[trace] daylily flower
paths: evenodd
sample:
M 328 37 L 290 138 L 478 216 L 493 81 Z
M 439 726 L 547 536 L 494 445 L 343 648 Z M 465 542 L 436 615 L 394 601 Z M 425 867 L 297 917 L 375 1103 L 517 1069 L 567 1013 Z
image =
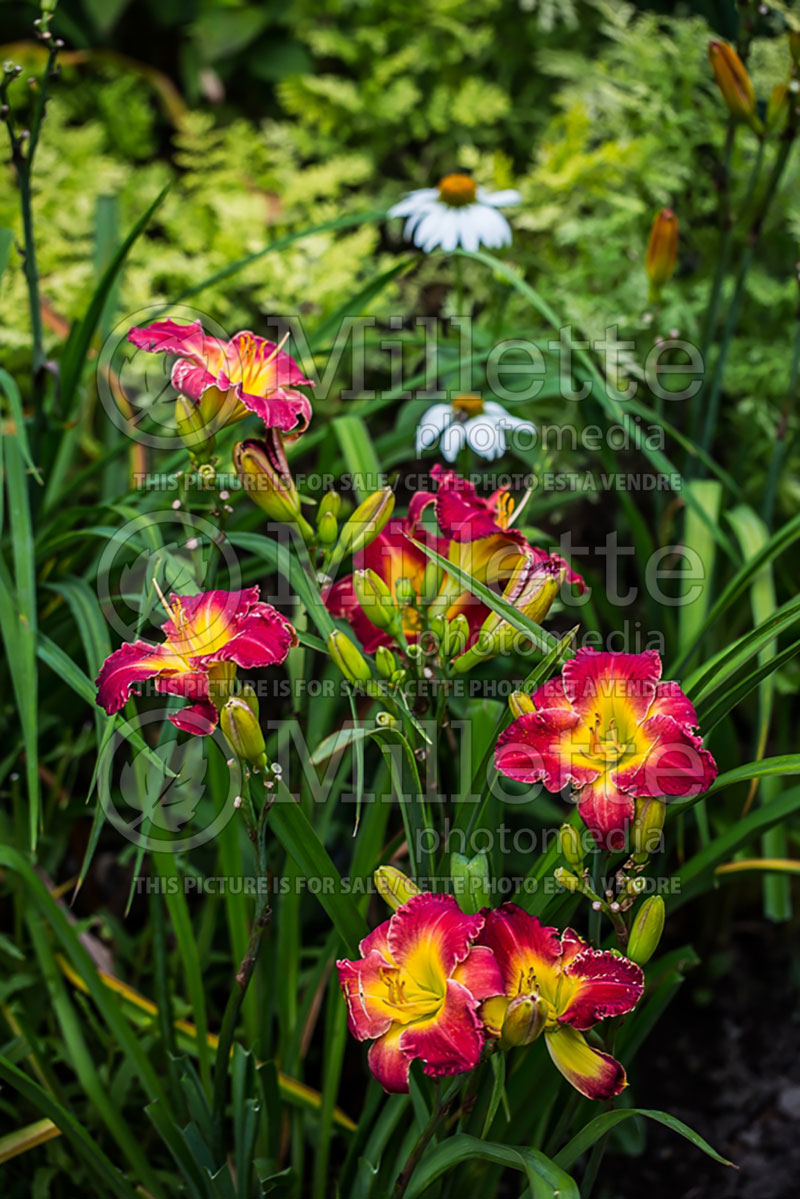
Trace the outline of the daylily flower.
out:
M 171 381 L 177 392 L 202 406 L 202 412 L 212 434 L 225 425 L 244 419 L 250 412 L 259 416 L 267 428 L 274 428 L 284 434 L 300 433 L 307 427 L 311 417 L 311 406 L 307 397 L 295 389 L 297 385 L 312 386 L 312 381 L 304 376 L 294 359 L 274 343 L 245 330 L 237 333 L 227 342 L 204 333 L 200 320 L 184 325 L 168 319 L 155 322 L 144 328 L 132 328 L 127 335 L 133 344 L 150 352 L 175 354 L 179 356 L 172 368 Z
M 476 251 L 481 243 L 494 249 L 511 243 L 512 238 L 510 224 L 496 209 L 520 202 L 520 193 L 512 188 L 492 193 L 477 186 L 471 176 L 463 173 L 452 173 L 443 177 L 436 188 L 415 189 L 389 211 L 389 217 L 407 217 L 403 236 L 427 253 L 438 247 L 450 253 L 460 244 L 466 251 Z
M 564 665 L 561 675 L 549 680 L 530 697 L 535 710 L 518 718 L 499 737 L 495 752 L 496 767 L 506 776 L 527 783 L 542 781 L 549 792 L 559 792 L 570 782 L 577 791 L 579 813 L 601 847 L 623 848 L 637 798 L 697 795 L 709 789 L 717 774 L 716 764 L 696 733 L 697 717 L 694 708 L 677 683 L 660 681 L 662 666 L 659 652 L 609 653 L 583 649 Z
M 485 400 L 475 395 L 460 395 L 450 403 L 438 403 L 429 408 L 421 417 L 416 433 L 416 452 L 418 456 L 441 436 L 440 453 L 449 462 L 453 462 L 466 443 L 477 455 L 490 461 L 503 455 L 506 449 L 506 432 L 521 431 L 533 435 L 536 428 L 531 422 L 512 416 L 498 402 Z
M 339 982 L 347 1004 L 349 1030 L 359 1041 L 372 1040 L 368 1058 L 371 1071 L 387 1092 L 407 1093 L 410 1061 L 422 1059 L 426 1075 L 436 1077 L 471 1071 L 478 1063 L 485 1039 L 484 1027 L 477 1014 L 480 1001 L 503 992 L 503 981 L 491 950 L 472 946 L 484 925 L 483 914 L 465 915 L 453 896 L 422 893 L 411 898 L 360 943 L 361 959 L 337 961 Z
M 419 491 L 413 498 L 408 515 L 417 522 L 428 505 L 432 505 L 440 533 L 450 545 L 450 558 L 462 569 L 483 582 L 498 582 L 510 578 L 523 555 L 530 554 L 539 563 L 555 563 L 563 569 L 566 581 L 585 591 L 586 585 L 581 576 L 572 570 L 562 557 L 531 545 L 520 531 L 511 527 L 516 503 L 505 488 L 499 489 L 485 499 L 478 496 L 474 485 L 454 472 L 436 464 L 431 473 L 437 489 L 435 493 Z
M 230 592 L 216 590 L 192 596 L 171 595 L 167 604 L 171 616 L 162 627 L 166 639 L 160 646 L 141 641 L 125 644 L 109 656 L 102 666 L 96 682 L 98 688 L 97 703 L 111 715 L 122 709 L 135 683 L 153 678 L 157 691 L 193 700 L 190 706 L 168 717 L 178 729 L 198 735 L 209 735 L 218 724 L 219 710 L 231 695 L 237 666 L 247 669 L 282 663 L 298 639 L 292 624 L 269 604 L 260 602 L 258 585 L 242 591 Z
M 609 1055 L 590 1046 L 582 1034 L 602 1019 L 630 1012 L 643 994 L 643 977 L 641 968 L 622 956 L 593 949 L 570 928 L 560 935 L 555 928 L 547 927 L 512 902 L 484 913 L 486 923 L 476 943 L 493 951 L 503 980 L 503 995 L 485 1000 L 480 1011 L 488 1033 L 512 1044 L 527 1044 L 542 1032 L 551 1058 L 561 1073 L 581 1093 L 591 1099 L 606 1099 L 620 1093 L 627 1083 L 624 1067 Z M 525 1007 L 535 1015 L 528 1034 L 514 1014 Z

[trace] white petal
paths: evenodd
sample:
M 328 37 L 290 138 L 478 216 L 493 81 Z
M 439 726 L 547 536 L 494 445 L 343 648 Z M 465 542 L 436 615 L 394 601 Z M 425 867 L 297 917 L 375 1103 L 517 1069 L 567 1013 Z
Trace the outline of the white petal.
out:
M 483 206 L 481 212 L 480 241 L 489 248 L 497 248 L 511 242 L 511 229 L 506 219 L 497 211 L 491 207 Z
M 466 422 L 464 427 L 467 443 L 476 453 L 490 461 L 502 455 L 505 450 L 505 438 L 501 427 L 493 420 L 484 416 L 478 416 Z
M 459 422 L 454 422 L 447 427 L 442 436 L 440 444 L 440 452 L 447 462 L 453 462 L 464 444 L 465 438 L 465 426 Z
M 483 410 L 484 414 L 495 417 L 505 417 L 508 415 L 507 410 L 495 401 L 488 400 L 483 403 Z
M 489 192 L 484 189 L 479 188 L 477 192 L 477 199 L 481 202 L 496 207 L 516 204 L 520 202 L 522 198 L 520 192 L 514 189 L 507 189 L 495 192 Z
M 413 242 L 427 253 L 438 244 L 438 232 L 442 216 L 438 207 L 433 207 L 426 211 L 414 229 Z
M 438 195 L 438 189 L 418 189 L 409 193 L 389 210 L 387 216 L 392 217 L 401 217 L 408 216 L 416 212 L 421 205 L 437 199 Z
M 423 414 L 416 431 L 416 450 L 417 454 L 433 445 L 442 432 L 454 419 L 453 408 L 449 404 L 440 403 L 433 406 Z
M 473 252 L 478 249 L 480 242 L 480 232 L 482 221 L 482 211 L 480 205 L 471 205 L 460 212 L 460 241 L 463 248 L 469 252 Z
M 447 252 L 452 252 L 458 244 L 459 240 L 459 215 L 457 211 L 452 209 L 444 215 L 442 226 L 441 248 Z

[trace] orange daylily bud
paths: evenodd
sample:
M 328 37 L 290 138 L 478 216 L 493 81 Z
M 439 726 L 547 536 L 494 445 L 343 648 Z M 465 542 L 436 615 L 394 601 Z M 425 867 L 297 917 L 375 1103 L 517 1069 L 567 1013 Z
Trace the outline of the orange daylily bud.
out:
M 709 45 L 709 58 L 715 79 L 725 102 L 730 112 L 735 118 L 748 124 L 758 136 L 762 136 L 764 131 L 762 123 L 756 114 L 756 101 L 753 86 L 748 73 L 740 57 L 732 46 L 724 42 L 712 41 Z
M 646 272 L 650 283 L 650 302 L 657 302 L 663 288 L 672 276 L 676 267 L 678 243 L 678 218 L 670 208 L 664 208 L 656 215 L 652 224 L 645 261 Z

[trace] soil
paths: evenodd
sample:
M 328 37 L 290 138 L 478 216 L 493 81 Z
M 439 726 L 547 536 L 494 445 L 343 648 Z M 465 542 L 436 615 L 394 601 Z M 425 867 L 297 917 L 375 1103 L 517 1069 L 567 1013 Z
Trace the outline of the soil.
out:
M 800 1195 L 800 965 L 796 951 L 796 930 L 788 925 L 772 925 L 760 918 L 732 922 L 724 955 L 711 956 L 710 965 L 689 977 L 637 1059 L 636 1101 L 639 1106 L 664 1110 L 686 1122 L 736 1166 L 736 1170 L 720 1166 L 665 1127 L 648 1121 L 646 1153 L 636 1158 L 608 1152 L 595 1193 L 598 1199 L 631 1199 L 634 1195 L 655 1199 L 790 1199 Z

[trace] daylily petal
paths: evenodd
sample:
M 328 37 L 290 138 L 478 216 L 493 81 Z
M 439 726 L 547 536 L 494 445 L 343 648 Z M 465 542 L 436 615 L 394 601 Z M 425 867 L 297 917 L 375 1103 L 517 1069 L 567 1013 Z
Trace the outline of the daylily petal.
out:
M 232 639 L 215 654 L 216 660 L 233 662 L 246 669 L 284 663 L 290 649 L 299 644 L 296 631 L 290 622 L 269 604 L 256 603 L 242 621 L 238 631 Z
M 209 678 L 207 672 L 202 670 L 189 670 L 179 673 L 170 673 L 161 675 L 156 678 L 155 687 L 158 692 L 169 694 L 178 695 L 188 699 L 196 700 L 209 698 Z
M 616 785 L 612 772 L 604 771 L 594 780 L 581 787 L 578 793 L 578 809 L 580 816 L 600 847 L 619 850 L 625 846 L 629 826 L 634 816 L 635 806 L 633 796 Z
M 604 951 L 586 947 L 563 968 L 558 997 L 558 1020 L 583 1032 L 602 1019 L 627 1013 L 637 1004 L 643 992 L 644 976 L 640 967 L 626 958 Z
M 95 681 L 98 689 L 97 702 L 111 716 L 122 709 L 134 684 L 157 676 L 166 670 L 176 673 L 191 672 L 188 664 L 175 654 L 174 649 L 168 645 L 154 646 L 142 640 L 123 645 L 105 660 Z
M 364 958 L 374 950 L 380 952 L 388 963 L 392 963 L 392 958 L 388 943 L 387 936 L 390 924 L 390 918 L 379 925 L 359 943 L 359 950 Z
M 255 586 L 245 590 L 233 592 L 215 590 L 191 596 L 170 595 L 170 606 L 173 616 L 162 626 L 162 630 L 177 653 L 190 657 L 200 658 L 212 655 L 223 648 L 238 632 L 246 615 L 259 598 L 259 587 Z
M 531 784 L 543 781 L 547 789 L 554 793 L 561 791 L 568 783 L 583 787 L 598 777 L 599 768 L 585 757 L 587 735 L 585 727 L 574 713 L 565 707 L 539 710 L 519 717 L 498 738 L 495 749 L 495 765 L 501 773 L 515 780 Z
M 658 715 L 645 720 L 641 730 L 642 738 L 651 743 L 644 760 L 622 780 L 635 796 L 696 796 L 708 790 L 717 776 L 718 769 L 710 752 L 703 747 L 701 738 L 689 732 L 684 724 L 680 724 L 670 716 Z
M 285 350 L 279 350 L 276 343 L 244 330 L 235 334 L 227 345 L 225 353 L 225 368 L 230 383 L 242 382 L 246 390 L 254 389 L 259 393 L 273 390 L 288 385 L 300 385 L 313 386 L 313 381 L 305 376 L 296 361 Z
M 218 712 L 214 704 L 207 700 L 203 700 L 169 716 L 168 720 L 180 730 L 199 736 L 206 736 L 212 733 L 218 724 Z
M 657 651 L 647 651 L 641 654 L 625 653 L 611 653 L 582 649 L 576 656 L 565 664 L 562 673 L 564 691 L 574 711 L 585 721 L 591 722 L 597 710 L 610 715 L 622 729 L 637 725 L 645 718 L 656 693 L 656 688 L 661 672 L 661 659 Z
M 424 893 L 412 898 L 391 917 L 387 938 L 394 961 L 403 967 L 417 983 L 430 983 L 431 990 L 435 990 L 439 979 L 449 977 L 457 964 L 466 958 L 472 941 L 476 938 L 484 923 L 483 916 L 463 914 L 454 896 L 445 894 Z
M 505 903 L 499 908 L 485 912 L 485 924 L 476 944 L 488 947 L 494 953 L 503 981 L 505 995 L 512 997 L 521 992 L 537 990 L 551 1002 L 555 1001 L 560 965 L 561 947 L 557 930 L 543 925 L 538 920 L 513 903 Z
M 384 980 L 388 962 L 378 949 L 371 949 L 364 958 L 356 961 L 340 960 L 336 962 L 339 982 L 348 1010 L 348 1026 L 353 1036 L 362 1041 L 379 1037 L 388 1031 L 397 1015 L 396 1008 L 389 1003 L 389 992 Z
M 463 985 L 473 996 L 476 1000 L 484 1000 L 504 994 L 505 988 L 501 972 L 493 951 L 485 946 L 473 945 L 467 958 L 455 968 L 451 977 Z
M 217 373 L 224 359 L 224 342 L 217 338 L 206 334 L 199 320 L 184 325 L 168 319 L 155 322 L 144 328 L 134 327 L 128 332 L 128 340 L 138 347 L 152 353 L 171 353 L 179 355 L 213 374 Z
M 312 414 L 312 409 L 309 399 L 298 391 L 287 388 L 278 388 L 265 396 L 252 394 L 243 390 L 242 384 L 238 383 L 233 386 L 233 391 L 246 409 L 259 416 L 267 428 L 275 428 L 284 433 L 301 432 L 307 428 Z M 218 379 L 217 385 L 222 386 Z
M 408 1025 L 399 1037 L 399 1047 L 411 1058 L 421 1058 L 425 1064 L 424 1070 L 427 1075 L 434 1077 L 463 1073 L 474 1068 L 478 1063 L 484 1042 L 483 1027 L 477 1015 L 477 1002 L 467 988 L 453 979 L 448 979 L 444 1002 L 434 1018 Z
M 199 364 L 187 358 L 180 358 L 174 363 L 171 373 L 171 382 L 176 391 L 194 400 L 198 401 L 209 388 L 215 385 L 217 376 L 214 371 L 209 371 L 204 364 Z
M 659 682 L 656 693 L 648 712 L 648 717 L 661 716 L 671 717 L 681 724 L 693 729 L 697 727 L 698 723 L 697 715 L 694 707 L 677 682 L 671 681 Z
M 400 1038 L 405 1029 L 399 1025 L 394 1025 L 369 1047 L 368 1061 L 371 1072 L 387 1093 L 407 1093 L 409 1088 L 408 1082 L 410 1059 L 399 1047 Z
M 590 1099 L 606 1099 L 619 1094 L 627 1084 L 625 1069 L 613 1057 L 590 1047 L 581 1033 L 566 1024 L 557 1029 L 545 1033 L 545 1039 L 551 1058 L 556 1066 L 573 1087 Z

